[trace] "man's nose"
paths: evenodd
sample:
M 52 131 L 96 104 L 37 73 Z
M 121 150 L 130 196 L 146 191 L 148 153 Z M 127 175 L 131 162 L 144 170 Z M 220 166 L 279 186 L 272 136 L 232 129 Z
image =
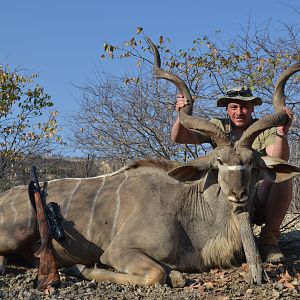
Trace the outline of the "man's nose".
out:
M 237 108 L 237 112 L 239 115 L 243 114 L 243 111 L 241 107 L 239 107 Z

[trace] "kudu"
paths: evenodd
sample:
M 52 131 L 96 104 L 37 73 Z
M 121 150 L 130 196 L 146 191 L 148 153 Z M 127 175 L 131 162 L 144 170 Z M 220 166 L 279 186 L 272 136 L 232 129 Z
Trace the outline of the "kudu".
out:
M 165 283 L 168 271 L 172 269 L 183 271 L 200 271 L 215 266 L 229 266 L 244 247 L 251 270 L 253 282 L 261 282 L 261 272 L 260 262 L 254 242 L 248 215 L 252 205 L 253 191 L 258 180 L 266 176 L 271 180 L 278 182 L 291 178 L 299 173 L 299 169 L 277 159 L 264 158 L 251 148 L 251 143 L 258 134 L 268 128 L 281 125 L 286 121 L 286 115 L 281 111 L 284 104 L 283 92 L 285 83 L 290 75 L 300 70 L 300 63 L 287 69 L 280 78 L 275 90 L 274 105 L 277 112 L 258 121 L 248 128 L 240 140 L 233 145 L 221 130 L 206 120 L 190 116 L 192 103 L 190 93 L 183 81 L 176 76 L 161 70 L 159 55 L 155 46 L 150 41 L 155 57 L 154 72 L 157 77 L 172 80 L 188 100 L 190 104 L 180 110 L 180 121 L 186 127 L 203 132 L 213 138 L 217 146 L 210 154 L 187 163 L 180 167 L 175 167 L 172 161 L 146 160 L 133 162 L 113 173 L 91 178 L 73 178 L 52 180 L 48 182 L 48 201 L 59 202 L 64 220 L 65 242 L 53 243 L 58 266 L 76 266 L 71 269 L 77 274 L 89 280 L 103 281 L 108 280 L 123 284 L 151 285 L 157 282 Z M 5 271 L 5 256 L 10 253 L 18 252 L 32 262 L 36 245 L 37 231 L 35 215 L 30 203 L 26 186 L 19 186 L 0 194 L 0 237 L 1 271 Z M 85 266 L 100 263 L 117 269 L 118 273 L 101 268 L 90 269 Z

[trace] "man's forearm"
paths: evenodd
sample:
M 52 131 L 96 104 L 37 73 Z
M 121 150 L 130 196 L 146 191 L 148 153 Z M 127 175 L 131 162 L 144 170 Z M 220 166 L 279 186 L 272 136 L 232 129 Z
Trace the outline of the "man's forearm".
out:
M 275 143 L 266 149 L 268 155 L 278 158 L 288 161 L 290 155 L 289 144 L 288 146 L 288 141 L 285 135 L 277 133 L 276 135 L 275 142 Z
M 181 124 L 179 120 L 179 117 L 177 117 L 177 118 L 173 125 L 171 132 L 171 140 L 174 142 L 182 144 L 197 144 L 199 143 L 198 138 L 196 133 L 186 128 L 182 125 Z
M 287 122 L 283 126 L 279 126 L 276 128 L 276 132 L 275 143 L 266 149 L 268 155 L 272 156 L 288 161 L 290 154 L 290 152 L 287 138 L 287 134 L 292 123 L 293 117 L 293 113 L 290 108 L 286 107 L 283 107 L 283 111 L 287 114 L 288 118 Z

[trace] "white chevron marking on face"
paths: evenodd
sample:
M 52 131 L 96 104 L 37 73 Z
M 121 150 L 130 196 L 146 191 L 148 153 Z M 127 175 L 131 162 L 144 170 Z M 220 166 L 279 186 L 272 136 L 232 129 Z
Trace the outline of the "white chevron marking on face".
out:
M 231 166 L 226 165 L 228 169 L 232 171 L 237 171 L 244 170 L 247 168 L 243 165 L 239 165 Z

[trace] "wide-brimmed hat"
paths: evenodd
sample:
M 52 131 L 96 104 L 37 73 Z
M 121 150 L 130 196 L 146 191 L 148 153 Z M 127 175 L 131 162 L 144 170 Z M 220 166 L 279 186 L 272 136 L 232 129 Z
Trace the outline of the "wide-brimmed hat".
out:
M 227 103 L 233 102 L 233 100 L 244 101 L 249 102 L 254 106 L 260 105 L 263 103 L 262 102 L 261 98 L 253 96 L 253 95 L 250 88 L 246 87 L 237 87 L 231 89 L 226 92 L 225 96 L 220 97 L 217 101 L 217 106 L 220 107 L 225 107 L 229 104 Z

